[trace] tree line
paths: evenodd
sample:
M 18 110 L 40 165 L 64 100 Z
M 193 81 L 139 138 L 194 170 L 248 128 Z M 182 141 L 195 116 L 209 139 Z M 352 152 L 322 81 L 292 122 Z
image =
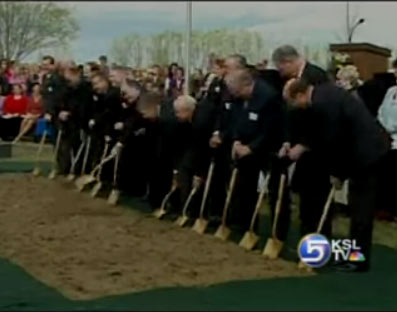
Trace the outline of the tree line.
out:
M 254 64 L 270 58 L 272 52 L 276 47 L 275 43 L 266 41 L 260 32 L 244 29 L 217 29 L 206 31 L 193 31 L 191 42 L 191 66 L 194 68 L 205 68 L 210 54 L 221 56 L 237 53 L 245 55 L 250 63 Z M 160 33 L 149 35 L 142 35 L 138 33 L 133 33 L 119 37 L 113 40 L 110 50 L 110 55 L 113 61 L 119 65 L 140 68 L 153 64 L 166 65 L 176 61 L 180 64 L 184 64 L 185 35 L 183 32 L 165 31 Z M 320 65 L 327 66 L 330 56 L 328 50 L 328 46 L 319 46 L 307 45 L 297 42 L 295 44 L 309 60 Z

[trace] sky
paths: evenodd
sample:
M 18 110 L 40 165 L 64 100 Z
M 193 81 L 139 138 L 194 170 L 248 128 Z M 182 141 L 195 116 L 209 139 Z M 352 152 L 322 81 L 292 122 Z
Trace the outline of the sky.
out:
M 311 44 L 325 44 L 342 42 L 346 32 L 346 1 L 321 2 L 317 1 L 307 2 L 249 2 L 243 1 L 235 2 L 193 1 L 193 29 L 200 30 L 206 30 L 220 28 L 245 28 L 260 31 L 266 41 L 274 43 L 288 43 L 299 42 Z M 87 1 L 85 2 L 59 2 L 59 5 L 72 7 L 80 28 L 78 37 L 63 54 L 80 62 L 97 59 L 100 54 L 109 54 L 112 40 L 133 32 L 144 34 L 158 33 L 167 30 L 185 31 L 186 21 L 186 2 L 169 2 L 165 1 L 157 2 L 105 2 Z M 397 37 L 395 29 L 397 29 L 397 2 L 386 2 L 378 1 L 368 2 L 350 1 L 350 7 L 351 17 L 365 18 L 365 23 L 359 26 L 356 30 L 353 41 L 358 42 L 368 42 L 389 47 L 397 47 Z

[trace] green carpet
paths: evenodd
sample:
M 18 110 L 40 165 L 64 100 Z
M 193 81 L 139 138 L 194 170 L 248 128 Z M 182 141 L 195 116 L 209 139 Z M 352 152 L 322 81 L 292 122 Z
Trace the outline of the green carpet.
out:
M 302 311 L 325 310 L 387 310 L 392 311 L 397 309 L 397 299 L 396 295 L 397 283 L 396 267 L 397 263 L 397 251 L 383 246 L 375 246 L 373 256 L 373 268 L 371 272 L 362 274 L 323 273 L 313 277 L 242 281 L 225 283 L 203 288 L 194 287 L 157 289 L 133 294 L 109 297 L 90 301 L 71 301 L 59 294 L 56 290 L 46 286 L 29 275 L 21 268 L 4 259 L 0 259 L 0 310 L 15 311 L 33 311 L 38 310 L 67 311 L 125 311 L 129 310 L 152 311 L 159 311 L 172 310 L 176 311 L 195 310 L 221 311 L 246 310 L 298 310 Z M 27 163 L 10 162 L 0 163 L 0 173 L 9 172 L 28 172 L 32 170 L 32 165 Z M 44 164 L 47 169 L 49 164 Z

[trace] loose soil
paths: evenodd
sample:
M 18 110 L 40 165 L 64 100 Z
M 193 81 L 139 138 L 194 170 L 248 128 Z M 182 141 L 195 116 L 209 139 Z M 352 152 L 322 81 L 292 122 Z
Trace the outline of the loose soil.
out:
M 256 279 L 298 276 L 307 275 L 297 269 L 297 264 L 280 260 L 275 261 L 265 260 L 258 252 L 247 252 L 232 242 L 223 242 L 209 235 L 200 236 L 187 227 L 182 229 L 167 221 L 160 221 L 140 212 L 123 206 L 109 207 L 104 199 L 91 199 L 89 195 L 78 193 L 72 184 L 61 178 L 53 182 L 43 177 L 35 178 L 27 174 L 1 174 L 0 182 L 0 257 L 6 258 L 22 267 L 33 276 L 48 285 L 57 289 L 68 298 L 78 300 L 87 300 L 112 295 L 122 294 L 162 287 L 181 286 L 202 286 L 235 280 Z

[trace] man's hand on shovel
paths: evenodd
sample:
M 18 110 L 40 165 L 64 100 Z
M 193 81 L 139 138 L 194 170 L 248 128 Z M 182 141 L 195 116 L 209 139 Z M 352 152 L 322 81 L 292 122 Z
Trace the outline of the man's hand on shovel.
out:
M 194 189 L 198 190 L 200 187 L 203 181 L 203 179 L 202 178 L 198 176 L 194 176 L 193 178 L 193 182 L 192 185 Z
M 340 179 L 334 176 L 331 176 L 330 179 L 331 184 L 335 187 L 336 190 L 341 190 L 343 187 L 343 181 Z
M 232 159 L 240 159 L 249 155 L 252 154 L 252 151 L 248 145 L 243 145 L 240 141 L 236 141 L 233 146 L 232 155 Z
M 288 154 L 289 158 L 293 161 L 297 161 L 305 152 L 309 150 L 307 147 L 301 144 L 298 144 L 288 150 Z
M 284 157 L 288 156 L 289 151 L 291 147 L 291 144 L 288 142 L 284 142 L 278 153 L 278 157 L 280 158 L 284 158 Z
M 212 136 L 209 143 L 211 148 L 217 148 L 222 144 L 222 140 L 219 134 L 219 132 L 215 132 Z
M 121 142 L 117 142 L 113 148 L 111 152 L 112 155 L 118 155 L 120 152 L 123 146 L 123 144 Z

